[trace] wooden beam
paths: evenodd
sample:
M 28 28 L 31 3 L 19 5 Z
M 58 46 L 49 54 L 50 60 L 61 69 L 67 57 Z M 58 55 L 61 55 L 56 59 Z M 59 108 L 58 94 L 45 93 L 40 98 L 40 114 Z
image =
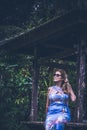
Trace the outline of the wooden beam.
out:
M 48 44 L 48 43 L 43 45 L 46 47 L 57 49 L 65 49 L 67 51 L 71 49 L 69 48 L 64 47 L 59 44 L 55 45 L 55 43 L 53 44 Z
M 38 109 L 38 76 L 39 72 L 38 74 L 39 69 L 38 71 L 39 67 L 38 69 L 37 59 L 38 61 L 37 56 L 37 48 L 35 48 L 34 51 L 34 57 L 33 70 L 33 77 L 32 90 L 32 96 L 31 107 L 30 120 L 32 121 L 36 121 L 37 119 L 38 114 L 37 116 Z
M 61 51 L 61 54 L 60 52 L 56 53 L 53 55 L 52 53 L 48 56 L 46 57 L 41 58 L 43 57 L 40 58 L 44 60 L 51 58 L 49 57 L 54 58 L 61 59 L 66 58 L 70 56 L 76 55 L 77 53 L 75 49 L 69 49 L 68 51 L 64 50 Z M 72 59 L 71 58 L 71 60 L 72 60 Z
M 87 130 L 87 123 L 81 123 L 73 122 L 69 122 L 65 124 L 65 130 L 74 130 L 72 129 L 77 130 Z M 44 124 L 44 120 L 43 122 L 34 121 L 36 122 L 20 122 L 24 125 L 27 125 L 30 130 L 36 130 L 34 129 L 41 130 L 45 130 Z
M 39 63 L 40 67 L 42 65 L 51 67 L 52 68 L 59 68 L 66 69 L 70 69 L 75 71 L 76 69 L 76 65 L 72 65 L 64 64 L 60 64 L 56 62 L 57 63 L 52 62 L 48 61 L 50 62 L 40 60 Z
M 78 46 L 78 55 L 77 59 L 78 57 L 77 62 L 77 78 L 78 76 L 77 81 L 77 101 L 76 105 L 77 103 L 76 112 L 76 121 L 78 122 L 82 122 L 83 120 L 83 116 L 84 110 L 83 105 L 84 99 L 84 95 L 85 81 L 85 63 L 86 65 L 85 60 L 85 47 L 86 41 L 84 37 L 80 36 L 79 35 L 79 39 L 78 43 L 79 41 Z
M 79 21 L 79 16 L 81 12 L 78 11 L 80 10 L 72 10 L 68 12 L 67 12 L 63 15 L 59 17 L 59 16 L 45 23 L 44 24 L 32 29 L 22 33 L 12 38 L 10 38 L 4 41 L 0 41 L 0 46 L 1 50 L 3 48 L 7 50 L 11 51 L 19 49 L 23 49 L 25 47 L 27 48 L 28 47 L 30 48 L 35 46 L 39 44 L 43 44 L 42 40 L 43 41 L 45 38 L 45 41 L 49 39 L 57 34 L 57 38 L 59 38 L 64 35 L 64 34 L 69 33 L 69 32 L 74 30 L 75 32 L 78 28 L 80 23 L 81 24 L 85 24 L 84 23 Z M 84 11 L 81 13 L 84 14 Z M 83 19 L 82 16 L 81 19 Z

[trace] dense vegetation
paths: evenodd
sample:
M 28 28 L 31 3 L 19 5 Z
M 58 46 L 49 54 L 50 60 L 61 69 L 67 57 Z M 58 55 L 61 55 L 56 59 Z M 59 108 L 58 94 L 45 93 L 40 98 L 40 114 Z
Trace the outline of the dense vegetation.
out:
M 21 121 L 25 121 L 29 120 L 31 100 L 32 84 L 32 76 L 33 72 L 32 67 L 32 57 L 27 56 L 23 55 L 19 55 L 11 56 L 5 54 L 1 59 L 0 57 L 0 129 L 15 130 L 21 129 L 25 130 L 27 129 L 22 123 L 21 125 Z M 48 86 L 52 85 L 52 70 L 48 67 L 41 66 L 40 69 L 39 77 L 38 94 L 38 120 L 40 121 L 44 121 L 45 117 L 45 111 L 46 95 Z M 71 70 L 69 73 L 70 77 L 70 81 L 73 85 L 74 90 L 75 88 L 75 72 L 74 74 Z M 73 111 L 74 104 L 70 104 Z M 43 99 L 43 103 L 42 101 Z

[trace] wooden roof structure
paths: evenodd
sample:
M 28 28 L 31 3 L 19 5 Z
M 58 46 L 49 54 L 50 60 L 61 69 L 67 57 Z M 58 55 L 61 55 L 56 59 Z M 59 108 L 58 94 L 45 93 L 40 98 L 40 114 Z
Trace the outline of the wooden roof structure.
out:
M 77 108 L 76 121 L 78 122 L 82 122 L 83 120 L 83 114 L 82 116 L 83 110 L 83 96 L 85 73 L 86 57 L 87 39 L 86 34 L 87 36 L 87 10 L 83 8 L 77 4 L 77 6 L 68 11 L 62 12 L 64 13 L 60 16 L 57 16 L 57 17 L 47 22 L 40 26 L 27 31 L 20 34 L 12 38 L 6 40 L 0 41 L 0 49 L 4 49 L 10 53 L 23 53 L 27 54 L 32 55 L 35 57 L 34 68 L 34 79 L 32 89 L 32 94 L 31 113 L 31 120 L 37 120 L 37 95 L 38 87 L 37 89 L 38 79 L 38 66 L 37 68 L 38 63 L 38 59 L 43 58 L 41 59 L 52 58 L 65 59 L 73 61 L 73 60 L 77 62 L 77 78 L 78 76 L 77 83 Z M 80 0 L 77 1 L 81 2 Z
M 69 56 L 75 55 L 75 49 L 77 42 L 77 37 L 80 37 L 81 34 L 85 35 L 87 30 L 87 22 L 86 24 L 87 16 L 87 12 L 84 10 L 77 9 L 73 9 L 71 10 L 66 12 L 61 16 L 59 18 L 59 16 L 41 25 L 40 26 L 22 33 L 14 37 L 12 37 L 8 39 L 1 41 L 0 42 L 0 48 L 3 48 L 7 50 L 7 51 L 14 52 L 26 53 L 32 55 L 34 54 L 34 48 L 37 48 L 38 52 L 38 58 L 43 57 L 48 57 L 52 56 L 53 57 L 62 58 L 62 56 L 68 57 Z M 44 51 L 45 49 L 45 53 Z

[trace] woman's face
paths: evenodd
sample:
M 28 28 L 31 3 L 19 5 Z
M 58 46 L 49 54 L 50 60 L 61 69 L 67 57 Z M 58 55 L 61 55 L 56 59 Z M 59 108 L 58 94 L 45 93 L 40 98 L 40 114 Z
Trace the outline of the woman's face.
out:
M 57 70 L 54 74 L 53 79 L 54 82 L 58 82 L 63 80 L 61 76 L 61 73 L 58 71 Z

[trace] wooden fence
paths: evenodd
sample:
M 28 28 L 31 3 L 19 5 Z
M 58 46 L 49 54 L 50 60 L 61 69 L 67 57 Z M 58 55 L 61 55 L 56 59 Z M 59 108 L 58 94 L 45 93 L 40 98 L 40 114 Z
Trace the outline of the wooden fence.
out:
M 68 122 L 70 123 L 66 123 L 65 128 L 65 130 L 87 130 L 87 123 L 82 123 L 84 122 L 80 123 L 74 122 Z M 35 122 L 22 122 L 23 124 L 28 126 L 29 128 L 29 130 L 45 130 L 44 126 L 44 122 L 39 122 L 33 121 Z

